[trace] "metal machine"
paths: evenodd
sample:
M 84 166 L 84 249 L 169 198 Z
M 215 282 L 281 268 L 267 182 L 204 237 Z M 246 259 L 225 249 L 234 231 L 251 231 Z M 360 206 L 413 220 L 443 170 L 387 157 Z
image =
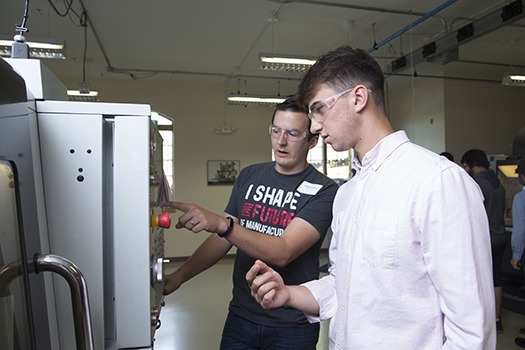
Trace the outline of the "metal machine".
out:
M 87 330 L 76 330 L 78 309 L 69 281 L 63 276 L 33 273 L 39 260 L 44 267 L 44 257 L 58 257 L 78 268 L 86 283 L 89 302 L 91 330 L 85 346 L 97 349 L 152 349 L 155 331 L 160 324 L 159 316 L 162 304 L 164 242 L 163 229 L 170 226 L 170 214 L 162 212 L 161 202 L 170 198 L 170 191 L 164 180 L 162 168 L 162 139 L 150 117 L 150 107 L 146 105 L 60 101 L 66 92 L 38 60 L 12 59 L 0 62 L 0 155 L 7 185 L 13 190 L 0 190 L 0 204 L 2 208 L 2 224 L 10 222 L 0 233 L 0 328 L 5 328 L 7 344 L 0 344 L 2 349 L 74 349 L 81 345 L 78 334 Z M 8 278 L 18 261 L 20 266 L 20 278 Z

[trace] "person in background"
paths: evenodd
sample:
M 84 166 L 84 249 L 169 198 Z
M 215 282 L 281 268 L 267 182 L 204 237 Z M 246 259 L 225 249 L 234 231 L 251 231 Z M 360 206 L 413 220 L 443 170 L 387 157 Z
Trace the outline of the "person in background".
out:
M 237 247 L 233 273 L 233 294 L 223 332 L 220 349 L 315 349 L 319 333 L 319 324 L 310 324 L 301 312 L 288 308 L 269 310 L 262 308 L 251 295 L 250 290 L 244 279 L 245 275 L 256 259 L 263 259 L 273 266 L 288 283 L 299 283 L 318 278 L 320 247 L 332 220 L 331 207 L 338 187 L 335 182 L 318 171 L 306 161 L 308 152 L 318 141 L 318 136 L 309 132 L 310 123 L 305 109 L 299 106 L 294 98 L 290 98 L 277 106 L 269 130 L 275 161 L 249 166 L 243 169 L 235 182 L 229 202 L 225 210 L 226 217 L 212 213 L 194 204 L 169 202 L 163 204 L 180 210 L 185 213 L 178 218 L 177 228 L 185 228 L 195 233 L 205 231 L 212 233 L 183 265 L 174 272 L 166 276 L 164 293 L 169 294 L 178 289 L 183 283 L 212 266 L 227 254 L 232 246 Z
M 299 100 L 309 107 L 309 116 L 312 120 L 311 133 L 319 133 L 336 152 L 354 149 L 356 175 L 340 187 L 334 200 L 332 225 L 333 235 L 329 249 L 330 267 L 328 276 L 298 285 L 291 285 L 282 280 L 280 274 L 261 260 L 257 261 L 245 276 L 254 296 L 265 308 L 288 307 L 302 310 L 311 322 L 330 319 L 329 330 L 330 349 L 361 350 L 376 349 L 496 349 L 496 331 L 494 323 L 494 290 L 492 284 L 489 229 L 481 192 L 471 177 L 456 164 L 437 154 L 412 143 L 404 131 L 394 131 L 385 112 L 384 79 L 381 67 L 366 51 L 343 46 L 320 57 L 304 76 L 299 87 Z
M 516 194 L 513 199 L 512 210 L 512 221 L 513 225 L 511 239 L 512 254 L 511 263 L 512 267 L 517 270 L 523 270 L 523 266 L 525 257 L 523 253 L 525 248 L 525 191 L 523 190 Z M 518 174 L 518 181 L 521 186 L 525 186 L 525 159 L 520 160 L 516 169 L 516 173 Z M 525 338 L 521 337 L 517 337 L 515 340 L 515 344 L 525 349 Z M 525 328 L 521 328 L 520 333 L 525 335 Z
M 452 162 L 454 162 L 454 158 L 452 154 L 449 152 L 445 151 L 441 153 L 440 154 L 440 155 L 445 157 Z
M 503 256 L 507 243 L 505 227 L 505 208 L 506 204 L 505 191 L 495 172 L 489 169 L 490 165 L 486 153 L 478 149 L 472 149 L 465 152 L 461 159 L 461 163 L 464 168 L 474 179 L 481 189 L 484 199 L 484 205 L 489 221 L 492 255 L 492 264 L 495 296 L 496 316 L 496 325 L 498 333 L 503 333 L 503 328 L 500 313 L 503 297 L 503 293 L 501 275 L 501 268 Z

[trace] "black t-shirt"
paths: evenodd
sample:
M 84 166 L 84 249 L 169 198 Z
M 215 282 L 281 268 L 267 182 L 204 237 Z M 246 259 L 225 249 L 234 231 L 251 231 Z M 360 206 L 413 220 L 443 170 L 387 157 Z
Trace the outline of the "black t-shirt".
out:
M 290 221 L 298 217 L 310 223 L 320 234 L 320 240 L 300 256 L 284 268 L 271 267 L 281 274 L 285 283 L 289 285 L 295 285 L 319 278 L 319 251 L 332 219 L 332 203 L 338 187 L 335 182 L 318 171 L 310 165 L 300 173 L 292 175 L 285 175 L 275 171 L 275 162 L 251 165 L 242 170 L 234 185 L 230 199 L 225 212 L 238 218 L 240 225 L 262 234 L 281 236 Z M 245 279 L 246 272 L 253 266 L 254 259 L 238 249 L 235 259 L 233 275 L 233 296 L 228 309 L 235 314 L 255 323 L 269 326 L 286 327 L 308 323 L 302 312 L 292 308 L 263 309 L 251 295 L 249 286 Z

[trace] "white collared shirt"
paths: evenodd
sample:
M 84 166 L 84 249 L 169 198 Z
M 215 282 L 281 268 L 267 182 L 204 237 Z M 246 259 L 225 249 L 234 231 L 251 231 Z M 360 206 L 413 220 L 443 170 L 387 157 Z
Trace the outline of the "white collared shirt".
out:
M 330 274 L 322 279 L 304 284 L 318 301 L 320 308 L 320 316 L 307 315 L 311 323 L 330 318 L 330 349 L 387 349 L 414 350 L 437 349 L 496 349 L 495 313 L 489 228 L 480 189 L 465 171 L 447 159 L 410 142 L 403 130 L 387 136 L 364 156 L 362 162 L 356 161 L 356 176 L 340 188 L 334 201 L 333 236 L 329 250 L 331 265 Z

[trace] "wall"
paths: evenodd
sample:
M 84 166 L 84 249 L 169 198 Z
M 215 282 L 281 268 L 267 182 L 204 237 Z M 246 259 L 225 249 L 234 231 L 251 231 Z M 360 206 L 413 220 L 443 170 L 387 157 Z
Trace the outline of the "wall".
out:
M 223 213 L 231 192 L 231 186 L 207 186 L 207 160 L 239 160 L 242 168 L 252 163 L 271 161 L 271 152 L 270 137 L 267 130 L 271 122 L 273 107 L 257 106 L 238 106 L 226 105 L 222 82 L 210 83 L 166 82 L 155 82 L 148 80 L 130 80 L 90 80 L 91 86 L 101 90 L 101 98 L 105 101 L 128 103 L 143 103 L 150 104 L 154 110 L 174 119 L 175 138 L 174 147 L 175 171 L 174 200 L 196 203 L 213 212 Z M 165 231 L 166 242 L 165 247 L 165 256 L 170 257 L 189 256 L 208 235 L 206 232 L 195 234 L 185 229 L 179 230 L 172 228 Z M 225 118 L 227 125 L 237 127 L 236 132 L 232 135 L 215 135 L 214 127 L 223 125 Z M 76 86 L 78 82 L 63 81 L 68 86 Z M 176 220 L 179 214 L 172 214 L 172 221 Z
M 408 136 L 413 142 L 438 153 L 446 150 L 445 137 L 444 87 L 443 80 L 430 78 L 415 78 L 395 77 L 387 79 L 386 95 L 387 101 L 387 113 L 395 130 L 405 130 Z
M 472 148 L 479 148 L 485 150 L 487 154 L 503 154 L 510 155 L 512 151 L 512 142 L 518 131 L 525 126 L 525 88 L 505 86 L 498 84 L 464 81 L 447 81 L 445 91 L 446 126 L 445 130 L 447 147 L 456 157 L 458 162 L 465 151 Z
M 454 155 L 456 162 L 460 161 L 462 154 L 469 149 L 476 148 L 485 150 L 487 154 L 501 154 L 510 155 L 512 151 L 512 142 L 518 131 L 525 126 L 525 88 L 503 86 L 497 82 L 487 82 L 472 80 L 455 80 L 418 77 L 414 78 L 398 77 L 393 79 L 388 79 L 388 112 L 395 130 L 405 129 L 409 137 L 416 143 L 439 153 L 446 150 Z

